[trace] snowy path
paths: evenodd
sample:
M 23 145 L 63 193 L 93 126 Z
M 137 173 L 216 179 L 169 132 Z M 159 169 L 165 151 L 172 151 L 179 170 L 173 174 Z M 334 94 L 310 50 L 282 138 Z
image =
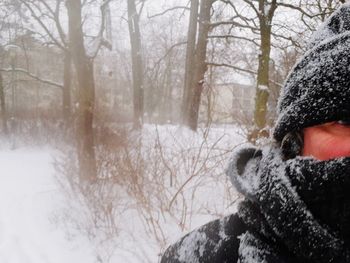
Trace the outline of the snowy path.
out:
M 21 149 L 12 151 L 8 150 L 4 151 L 0 151 L 0 256 L 0 262 L 5 263 L 49 263 L 92 262 L 89 251 L 82 243 L 78 244 L 77 240 L 73 241 L 67 241 L 63 230 L 58 228 L 52 221 L 55 210 L 61 199 L 53 177 L 54 173 L 50 151 L 41 149 L 27 150 Z

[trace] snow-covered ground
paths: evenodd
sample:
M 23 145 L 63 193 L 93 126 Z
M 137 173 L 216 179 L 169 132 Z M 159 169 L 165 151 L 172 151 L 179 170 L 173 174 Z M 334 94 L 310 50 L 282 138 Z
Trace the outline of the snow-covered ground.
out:
M 68 240 L 64 230 L 59 228 L 55 223 L 55 215 L 57 207 L 61 205 L 62 197 L 54 178 L 54 169 L 52 165 L 52 157 L 53 151 L 47 148 L 21 148 L 13 150 L 0 150 L 0 165 L 1 169 L 0 182 L 0 262 L 7 263 L 73 263 L 82 262 L 87 263 L 94 262 L 93 257 L 89 252 L 89 245 L 83 238 L 72 240 Z
M 156 193 L 157 188 L 152 188 L 153 176 L 147 183 L 151 186 L 142 193 L 156 199 L 149 202 L 150 207 L 145 210 L 134 200 L 123 193 L 117 197 L 122 212 L 116 210 L 117 233 L 115 238 L 106 241 L 99 237 L 98 229 L 89 235 L 84 234 L 85 229 L 76 229 L 84 225 L 86 206 L 80 210 L 79 203 L 63 192 L 57 181 L 57 171 L 54 167 L 54 161 L 61 153 L 49 147 L 25 147 L 12 150 L 6 147 L 0 148 L 0 262 L 9 263 L 60 263 L 79 262 L 90 263 L 101 262 L 105 263 L 114 262 L 158 262 L 160 254 L 168 245 L 190 230 L 214 218 L 229 213 L 235 208 L 231 204 L 233 196 L 228 187 L 226 178 L 221 174 L 226 164 L 227 152 L 234 146 L 243 141 L 236 128 L 215 127 L 205 136 L 207 141 L 204 145 L 202 132 L 194 134 L 187 130 L 169 126 L 160 127 L 146 126 L 144 133 L 144 144 L 150 146 L 146 153 L 151 158 L 157 158 L 160 150 L 153 150 L 153 142 L 162 143 L 162 157 L 168 162 L 165 171 L 171 169 L 175 171 L 173 184 L 159 189 L 167 193 Z M 168 205 L 169 200 L 162 199 L 175 197 L 171 209 L 158 210 L 158 205 Z M 187 182 L 193 167 L 198 174 Z M 151 218 L 157 224 L 153 230 L 148 224 Z M 167 179 L 163 182 L 168 184 L 168 174 L 163 174 L 158 165 L 159 172 Z M 199 164 L 203 159 L 207 162 L 203 169 Z M 145 175 L 152 173 L 153 165 L 144 169 L 150 169 Z M 179 190 L 178 186 L 183 187 L 178 196 L 174 195 Z M 155 160 L 155 164 L 161 164 L 160 160 Z M 78 217 L 74 227 L 74 217 Z

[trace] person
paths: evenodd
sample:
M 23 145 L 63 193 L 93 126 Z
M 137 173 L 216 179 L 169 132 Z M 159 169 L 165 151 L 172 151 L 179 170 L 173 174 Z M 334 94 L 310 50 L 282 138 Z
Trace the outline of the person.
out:
M 201 263 L 230 262 L 250 263 L 318 262 L 350 262 L 350 4 L 344 4 L 330 16 L 311 38 L 307 51 L 294 67 L 288 77 L 281 92 L 278 107 L 278 117 L 275 125 L 271 144 L 260 148 L 253 146 L 237 149 L 234 153 L 226 172 L 236 189 L 244 196 L 244 200 L 240 202 L 237 213 L 211 222 L 188 234 L 179 241 L 168 248 L 161 259 L 161 263 L 197 262 Z

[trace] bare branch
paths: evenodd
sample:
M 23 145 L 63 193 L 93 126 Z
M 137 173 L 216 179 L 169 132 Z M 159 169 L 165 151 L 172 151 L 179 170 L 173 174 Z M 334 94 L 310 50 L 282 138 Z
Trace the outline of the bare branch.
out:
M 113 48 L 109 45 L 108 46 L 108 41 L 107 41 L 103 38 L 103 34 L 105 30 L 105 22 L 107 6 L 111 0 L 104 0 L 100 7 L 101 13 L 101 23 L 98 35 L 96 37 L 98 42 L 95 49 L 92 53 L 93 55 L 90 57 L 94 58 L 96 57 L 101 47 L 104 46 L 109 49 Z
M 244 40 L 252 43 L 258 46 L 259 46 L 259 42 L 258 44 L 253 38 L 249 38 L 241 36 L 227 35 L 210 35 L 212 36 L 208 36 L 208 38 L 217 39 L 227 39 L 231 38 L 235 39 Z
M 284 7 L 299 11 L 303 16 L 308 16 L 306 17 L 312 18 L 318 15 L 320 14 L 313 14 L 313 15 L 308 13 L 302 8 L 300 6 L 296 6 L 291 4 L 282 3 L 278 3 L 278 5 Z
M 32 78 L 36 80 L 41 82 L 42 83 L 57 87 L 61 89 L 63 89 L 63 84 L 57 83 L 50 80 L 44 79 L 41 78 L 35 75 L 24 69 L 20 68 L 0 68 L 0 71 L 3 72 L 9 73 L 16 72 L 23 73 Z
M 277 4 L 277 0 L 272 0 L 271 5 L 270 3 L 270 7 L 268 11 L 267 18 L 268 16 L 268 21 L 272 21 L 275 11 L 276 10 L 278 6 Z
M 276 38 L 284 39 L 285 40 L 290 41 L 293 45 L 294 46 L 301 48 L 300 44 L 297 41 L 293 40 L 293 39 L 290 35 L 289 37 L 279 34 L 271 32 L 271 35 L 275 37 Z
M 260 16 L 260 14 L 259 10 L 255 7 L 254 3 L 250 0 L 242 0 L 246 3 L 253 9 L 257 16 Z
M 25 0 L 20 0 L 22 4 L 23 4 L 27 7 L 30 12 L 32 16 L 38 23 L 46 33 L 52 40 L 57 46 L 63 50 L 65 50 L 66 49 L 64 45 L 57 40 L 53 35 L 51 31 L 48 28 L 42 20 L 35 12 L 30 3 L 31 2 L 29 2 Z
M 39 0 L 49 11 L 52 15 L 53 16 L 52 19 L 53 20 L 55 24 L 61 40 L 63 44 L 66 48 L 67 45 L 66 40 L 66 35 L 61 25 L 59 15 L 60 17 L 60 6 L 62 2 L 62 0 L 56 0 L 56 3 L 55 10 L 52 9 L 45 0 Z
M 138 13 L 138 16 L 141 16 L 142 13 L 146 2 L 146 0 L 144 0 L 141 2 L 141 6 Z
M 254 75 L 258 75 L 256 74 L 258 73 L 252 70 L 242 68 L 228 64 L 224 63 L 218 63 L 210 62 L 205 63 L 209 66 L 221 67 L 225 67 L 229 68 L 246 73 Z
M 248 21 L 252 23 L 253 23 L 254 27 L 258 28 L 258 26 L 255 21 L 256 21 L 256 16 L 255 18 L 251 18 L 245 17 L 240 14 L 242 13 L 238 11 L 236 7 L 232 2 L 231 0 L 219 0 L 222 2 L 232 7 L 233 11 L 235 12 L 235 16 L 240 19 L 247 25 L 249 25 Z
M 258 31 L 259 29 L 255 27 L 248 25 L 239 23 L 235 21 L 230 20 L 228 21 L 224 21 L 214 22 L 209 25 L 213 28 L 216 27 L 217 27 L 221 25 L 231 25 L 236 26 L 241 28 L 245 28 L 249 29 L 253 31 Z
M 207 62 L 206 64 L 209 66 L 221 67 L 225 67 L 229 68 L 246 73 L 254 75 L 258 75 L 256 74 L 258 73 L 252 70 L 242 68 L 228 64 L 224 63 L 219 63 Z M 268 80 L 270 81 L 274 84 L 280 87 L 281 87 L 284 85 L 282 84 L 272 80 Z
M 160 64 L 162 60 L 163 60 L 171 53 L 174 48 L 179 46 L 187 44 L 187 41 L 182 41 L 184 42 L 179 42 L 172 45 L 166 52 L 163 56 L 154 63 L 153 68 L 154 68 L 159 64 Z M 146 74 L 148 70 L 144 73 Z
M 61 40 L 63 44 L 66 48 L 67 45 L 66 40 L 66 34 L 65 34 L 61 24 L 59 16 L 60 16 L 60 5 L 61 5 L 63 0 L 56 0 L 56 4 L 55 9 L 54 11 L 47 2 L 46 0 L 37 0 L 41 2 L 52 15 L 52 17 L 50 17 L 54 22 L 55 24 Z
M 279 1 L 278 5 L 281 6 L 296 10 L 303 14 L 303 15 L 308 17 L 311 18 L 311 19 L 320 15 L 319 13 L 317 14 L 311 14 L 307 13 L 304 9 L 299 6 L 296 6 L 291 4 L 281 3 Z
M 171 11 L 177 10 L 179 9 L 186 10 L 190 10 L 190 8 L 186 6 L 177 6 L 167 9 L 160 13 L 155 14 L 150 16 L 151 15 L 146 16 L 149 18 L 152 18 L 163 15 Z

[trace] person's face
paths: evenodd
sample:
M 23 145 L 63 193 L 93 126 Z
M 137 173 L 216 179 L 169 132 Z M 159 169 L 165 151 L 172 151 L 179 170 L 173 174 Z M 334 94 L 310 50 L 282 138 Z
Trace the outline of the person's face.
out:
M 316 126 L 310 127 L 304 129 L 304 146 L 302 154 L 304 156 L 312 156 L 319 160 L 327 160 L 340 157 L 350 157 L 350 121 L 340 121 L 336 122 L 331 122 Z

